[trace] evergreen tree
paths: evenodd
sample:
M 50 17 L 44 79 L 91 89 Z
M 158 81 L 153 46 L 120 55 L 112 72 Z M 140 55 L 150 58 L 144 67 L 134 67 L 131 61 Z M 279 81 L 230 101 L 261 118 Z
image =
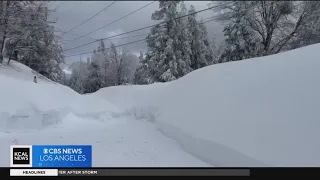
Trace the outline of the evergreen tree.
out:
M 188 19 L 184 17 L 185 18 L 182 18 L 178 19 L 176 36 L 177 38 L 177 46 L 179 54 L 178 53 L 177 57 L 181 57 L 178 60 L 179 77 L 181 77 L 187 74 L 192 71 L 191 66 L 191 54 L 192 56 L 191 47 L 191 40 L 192 38 L 191 33 L 188 27 Z M 182 1 L 180 4 L 180 10 L 179 17 L 187 15 L 188 11 L 184 2 Z
M 230 23 L 229 25 L 224 28 L 224 34 L 226 37 L 225 41 L 227 45 L 227 47 L 220 57 L 222 62 L 235 61 L 239 60 L 246 59 L 258 56 L 261 54 L 262 49 L 261 44 L 252 31 L 247 25 L 247 24 L 242 22 L 241 17 L 237 17 L 239 18 L 234 22 Z
M 209 40 L 208 33 L 206 27 L 203 22 L 202 19 L 199 24 L 200 33 L 201 45 L 204 47 L 202 52 L 203 52 L 206 63 L 205 66 L 207 66 L 213 64 L 213 53 L 211 44 Z
M 140 51 L 139 62 L 135 72 L 134 79 L 134 83 L 137 84 L 149 84 L 153 82 L 150 79 L 150 72 L 149 67 L 147 63 L 145 58 L 143 57 L 143 53 L 141 52 Z
M 59 65 L 64 62 L 63 50 L 57 36 L 54 33 L 54 27 L 47 22 L 47 18 L 48 10 L 45 2 L 34 2 L 28 5 L 28 10 L 24 15 L 24 19 L 15 22 L 16 24 L 15 28 L 11 28 L 10 37 L 6 42 L 6 53 L 10 60 L 12 57 L 36 71 L 54 81 L 59 82 L 61 79 L 62 71 Z
M 92 61 L 89 66 L 88 69 L 88 73 L 89 73 L 86 81 L 84 85 L 84 93 L 92 93 L 98 90 L 103 87 L 103 78 L 101 74 L 101 70 L 99 64 L 97 62 L 93 61 Z
M 192 51 L 191 58 L 191 68 L 194 70 L 204 67 L 210 64 L 212 60 L 212 56 L 210 52 L 210 44 L 208 40 L 208 36 L 206 28 L 203 24 L 199 23 L 196 19 L 196 14 L 195 14 L 188 16 L 188 22 L 190 27 L 189 30 L 191 34 L 192 39 L 191 40 L 191 53 Z M 195 8 L 191 4 L 188 14 L 194 13 L 195 12 Z
M 218 60 L 220 56 L 218 47 L 217 47 L 215 35 L 212 39 L 211 43 L 211 47 L 210 47 L 212 55 L 212 64 L 214 64 L 218 63 Z
M 193 5 L 189 11 L 188 10 L 183 2 L 173 1 L 160 1 L 159 10 L 152 14 L 152 20 L 161 20 L 168 21 L 151 28 L 150 33 L 147 37 L 147 42 L 148 48 L 145 59 L 139 65 L 137 69 L 136 78 L 141 78 L 143 75 L 146 80 L 137 83 L 165 82 L 177 79 L 187 74 L 193 70 L 212 64 L 213 60 L 213 54 L 210 43 L 208 39 L 208 34 L 205 26 L 196 20 L 196 16 L 195 14 L 185 17 L 176 19 L 178 17 L 195 12 Z M 176 6 L 180 3 L 180 9 Z M 145 72 L 149 75 L 144 75 Z
M 152 28 L 150 33 L 147 38 L 148 48 L 146 55 L 146 61 L 150 70 L 152 78 L 149 79 L 152 81 L 161 82 L 165 82 L 169 81 L 174 80 L 190 72 L 188 53 L 188 36 L 186 32 L 182 32 L 182 24 L 180 20 L 170 20 L 177 18 L 179 15 L 177 8 L 179 1 L 160 1 L 159 10 L 152 14 L 152 20 L 163 20 L 168 22 L 156 26 Z M 186 44 L 186 46 L 182 46 Z

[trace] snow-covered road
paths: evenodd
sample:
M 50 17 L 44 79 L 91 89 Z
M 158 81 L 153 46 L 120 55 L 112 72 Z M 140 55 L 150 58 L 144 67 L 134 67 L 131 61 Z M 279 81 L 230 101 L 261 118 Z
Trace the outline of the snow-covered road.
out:
M 92 145 L 93 153 L 93 167 L 157 167 L 161 166 L 166 167 L 208 167 L 209 165 L 201 161 L 182 150 L 178 144 L 174 140 L 167 138 L 160 133 L 152 123 L 136 120 L 128 116 L 121 116 L 102 121 L 93 117 L 88 116 L 84 117 L 74 115 L 73 113 L 68 113 L 59 124 L 49 126 L 40 130 L 32 130 L 28 129 L 10 132 L 0 132 L 0 139 L 1 146 L 0 151 L 0 167 L 9 166 L 9 159 L 10 145 L 15 144 L 25 145 L 34 144 L 50 145 L 54 144 L 59 145 L 65 144 L 68 145 Z

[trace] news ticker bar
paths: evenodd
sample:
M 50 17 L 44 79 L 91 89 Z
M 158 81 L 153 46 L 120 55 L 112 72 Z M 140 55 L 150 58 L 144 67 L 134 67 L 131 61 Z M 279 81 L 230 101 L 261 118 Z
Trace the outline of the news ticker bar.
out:
M 53 169 L 47 168 L 49 169 L 27 168 L 0 168 L 0 177 L 21 176 L 86 176 L 92 176 L 90 177 L 99 176 L 251 176 L 272 177 L 277 176 L 300 177 L 320 177 L 320 167 L 259 167 L 235 168 L 237 167 L 229 168 L 115 168 L 101 168 L 97 167 L 95 168 L 82 168 L 72 169 L 66 168 L 62 169 L 58 168 Z
M 141 169 L 99 169 L 91 168 L 89 169 L 10 169 L 10 176 L 250 176 L 250 169 Z

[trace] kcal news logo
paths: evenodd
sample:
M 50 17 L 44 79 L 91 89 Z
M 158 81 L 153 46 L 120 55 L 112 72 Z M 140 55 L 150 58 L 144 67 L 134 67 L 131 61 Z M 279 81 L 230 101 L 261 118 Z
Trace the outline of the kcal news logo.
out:
M 11 167 L 44 167 L 42 168 L 49 167 L 92 167 L 92 145 L 24 145 L 26 146 L 20 145 L 12 145 L 11 148 Z

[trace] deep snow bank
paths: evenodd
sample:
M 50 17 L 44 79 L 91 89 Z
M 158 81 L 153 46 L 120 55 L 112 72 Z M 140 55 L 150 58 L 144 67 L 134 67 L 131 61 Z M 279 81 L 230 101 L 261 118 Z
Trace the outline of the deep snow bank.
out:
M 197 70 L 178 80 L 168 83 L 145 86 L 134 86 L 105 88 L 94 94 L 112 101 L 115 103 L 122 104 L 125 109 L 135 109 L 134 114 L 139 108 L 142 113 L 148 112 L 154 114 L 154 119 L 163 133 L 175 139 L 189 152 L 208 163 L 217 166 L 320 166 L 320 142 L 318 138 L 320 134 L 320 99 L 319 68 L 320 44 L 314 45 L 279 54 L 270 56 L 211 66 Z
M 10 65 L 6 65 L 6 63 L 0 64 L 0 130 L 6 130 L 10 129 L 23 128 L 27 129 L 32 128 L 40 129 L 45 126 L 57 123 L 68 113 L 72 113 L 83 116 L 94 114 L 104 116 L 109 112 L 119 112 L 119 109 L 106 101 L 91 95 L 81 95 L 77 93 L 70 88 L 51 81 L 33 71 L 28 67 L 11 60 Z M 37 75 L 38 79 L 38 83 L 33 83 L 33 75 Z
M 0 64 L 0 167 L 8 167 L 10 164 L 9 156 L 10 150 L 9 146 L 13 144 L 55 144 L 59 145 L 64 144 L 88 144 L 93 146 L 93 166 L 98 167 L 177 167 L 185 166 L 188 167 L 209 167 L 210 165 L 192 156 L 188 153 L 182 150 L 179 145 L 173 140 L 165 137 L 159 132 L 153 124 L 140 121 L 135 121 L 127 117 L 121 117 L 124 113 L 119 113 L 119 109 L 101 98 L 91 95 L 80 95 L 73 91 L 69 88 L 52 82 L 38 74 L 38 84 L 33 82 L 33 77 L 36 73 L 27 67 L 19 63 L 12 61 L 9 66 L 5 64 Z

